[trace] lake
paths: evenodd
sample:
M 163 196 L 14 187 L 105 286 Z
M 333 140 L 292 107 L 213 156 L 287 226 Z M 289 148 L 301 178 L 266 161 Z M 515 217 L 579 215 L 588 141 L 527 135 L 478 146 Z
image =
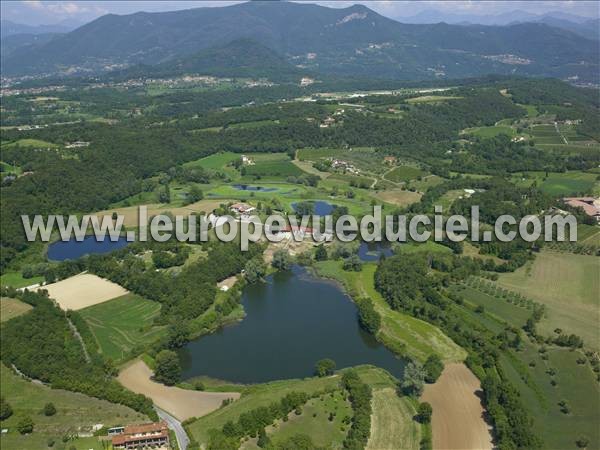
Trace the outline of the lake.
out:
M 351 299 L 332 283 L 315 277 L 296 265 L 291 272 L 277 273 L 266 278 L 266 282 L 247 286 L 241 299 L 247 316 L 241 322 L 223 328 L 213 334 L 202 337 L 188 344 L 180 353 L 184 378 L 203 375 L 233 382 L 248 383 L 258 383 L 281 379 L 300 378 L 312 375 L 316 361 L 329 357 L 341 368 L 362 364 L 371 364 L 384 368 L 397 377 L 402 377 L 404 362 L 359 327 L 356 308 Z
M 327 202 L 319 200 L 315 201 L 306 201 L 306 203 L 312 204 L 314 209 L 314 215 L 324 216 L 329 215 L 333 212 L 334 207 L 335 206 Z M 295 211 L 297 203 L 290 204 Z
M 363 261 L 378 261 L 382 256 L 389 257 L 393 255 L 393 250 L 389 241 L 375 242 L 367 242 L 362 241 L 359 247 L 358 254 L 359 258 Z
M 272 187 L 256 186 L 241 184 L 233 184 L 232 187 L 238 190 L 248 191 L 267 192 L 271 192 L 276 191 L 279 189 Z
M 102 241 L 97 241 L 94 236 L 87 236 L 81 241 L 77 241 L 74 237 L 67 241 L 58 241 L 49 245 L 47 255 L 48 259 L 52 261 L 62 261 L 76 259 L 89 254 L 99 254 L 106 253 L 123 248 L 129 243 L 123 235 L 116 241 L 110 241 L 108 236 Z

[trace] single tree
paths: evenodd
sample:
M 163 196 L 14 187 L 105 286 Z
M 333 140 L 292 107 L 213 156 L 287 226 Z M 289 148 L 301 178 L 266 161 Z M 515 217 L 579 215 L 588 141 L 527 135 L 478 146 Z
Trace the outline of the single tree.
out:
M 273 253 L 272 266 L 279 270 L 285 271 L 290 269 L 292 262 L 291 256 L 290 256 L 288 251 L 284 249 L 278 249 Z
M 424 385 L 425 372 L 422 366 L 419 363 L 411 362 L 407 364 L 404 374 L 404 377 L 400 385 L 403 393 L 412 397 L 418 398 L 422 393 Z
M 176 353 L 170 350 L 163 350 L 156 355 L 156 367 L 154 375 L 155 380 L 169 386 L 173 385 L 179 381 L 181 374 L 181 369 L 178 356 Z
M 13 413 L 12 407 L 10 405 L 6 400 L 4 397 L 0 397 L 0 420 L 4 420 L 10 417 Z
M 425 424 L 430 423 L 432 414 L 432 406 L 427 402 L 422 402 L 423 403 L 420 403 L 417 411 L 418 415 L 418 418 L 419 422 Z
M 331 359 L 327 358 L 318 361 L 315 366 L 315 374 L 320 377 L 328 376 L 333 374 L 336 368 L 336 362 Z
M 327 251 L 322 243 L 316 248 L 315 255 L 315 260 L 318 261 L 322 261 L 327 260 L 328 256 Z
M 55 415 L 57 411 L 53 403 L 50 402 L 50 403 L 45 404 L 43 411 L 44 415 L 47 416 L 51 416 Z
M 34 423 L 30 416 L 24 416 L 18 421 L 17 426 L 17 430 L 18 430 L 20 434 L 28 434 L 32 432 L 34 428 Z
M 443 370 L 445 368 L 441 359 L 438 355 L 434 354 L 429 356 L 424 365 L 425 375 L 425 379 L 428 383 L 432 383 L 436 382 Z
M 249 259 L 245 265 L 245 277 L 247 282 L 251 284 L 255 283 L 263 279 L 266 273 L 266 268 L 264 263 L 261 257 Z

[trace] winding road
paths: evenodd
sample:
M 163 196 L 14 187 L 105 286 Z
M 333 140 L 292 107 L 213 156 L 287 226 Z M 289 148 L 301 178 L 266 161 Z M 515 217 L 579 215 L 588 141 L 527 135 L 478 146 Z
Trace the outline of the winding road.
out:
M 185 430 L 182 425 L 180 421 L 163 410 L 155 406 L 155 409 L 160 419 L 165 421 L 169 429 L 174 430 L 178 444 L 179 450 L 186 450 L 188 446 L 190 441 Z

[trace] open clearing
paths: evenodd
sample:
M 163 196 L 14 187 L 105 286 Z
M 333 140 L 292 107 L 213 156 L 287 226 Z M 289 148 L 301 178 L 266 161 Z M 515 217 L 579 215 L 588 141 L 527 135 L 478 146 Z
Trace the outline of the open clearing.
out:
M 431 403 L 433 409 L 432 424 L 433 449 L 458 449 L 462 450 L 475 449 L 492 449 L 492 439 L 489 428 L 484 419 L 484 410 L 477 392 L 481 391 L 480 382 L 470 370 L 463 364 L 448 364 L 437 382 L 433 384 L 426 384 L 421 400 Z
M 583 338 L 585 346 L 596 350 L 600 349 L 600 333 L 598 327 L 598 323 L 600 312 L 600 299 L 598 295 L 600 291 L 600 259 L 594 256 L 577 255 L 544 251 L 536 256 L 536 260 L 519 269 L 513 273 L 502 274 L 497 283 L 503 287 L 520 293 L 547 306 L 547 315 L 539 324 L 539 331 L 544 335 L 552 335 L 554 328 L 562 328 L 565 332 L 577 334 Z
M 17 299 L 5 297 L 0 298 L 0 322 L 8 321 L 13 318 L 23 314 L 32 309 L 31 306 Z
M 407 190 L 395 189 L 391 189 L 393 190 L 388 190 L 377 193 L 375 197 L 385 202 L 393 204 L 399 206 L 407 206 L 411 204 L 419 202 L 421 198 L 422 194 L 416 192 L 412 192 Z
M 107 357 L 117 362 L 128 356 L 130 351 L 137 346 L 151 343 L 164 334 L 165 327 L 158 327 L 152 326 L 153 320 L 159 313 L 161 306 L 158 302 L 151 301 L 130 293 L 118 298 L 81 310 L 80 314 L 84 317 L 97 341 L 101 352 Z
M 413 420 L 416 411 L 410 400 L 406 397 L 399 397 L 393 388 L 386 388 L 373 391 L 372 406 L 373 412 L 371 418 L 371 434 L 367 446 L 367 450 L 385 450 L 408 449 L 418 449 L 421 436 L 419 424 Z
M 79 274 L 61 281 L 44 286 L 40 288 L 48 291 L 49 295 L 52 299 L 56 300 L 60 307 L 65 310 L 77 310 L 108 301 L 114 298 L 123 296 L 129 292 L 126 289 L 116 284 L 92 274 Z
M 143 361 L 137 360 L 119 373 L 118 380 L 122 385 L 134 392 L 143 394 L 152 399 L 157 406 L 183 421 L 192 417 L 200 417 L 210 413 L 220 408 L 224 399 L 238 399 L 241 395 L 236 392 L 208 392 L 194 391 L 168 386 L 155 382 L 151 379 L 152 371 Z

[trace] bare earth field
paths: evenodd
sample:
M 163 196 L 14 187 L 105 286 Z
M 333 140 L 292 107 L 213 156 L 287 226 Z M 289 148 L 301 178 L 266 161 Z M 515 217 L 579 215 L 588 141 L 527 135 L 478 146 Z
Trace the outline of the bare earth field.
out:
M 432 427 L 433 449 L 446 450 L 452 449 L 469 450 L 492 449 L 492 439 L 489 427 L 484 419 L 484 409 L 476 392 L 481 390 L 480 383 L 473 373 L 463 364 L 447 364 L 442 374 L 436 383 L 426 386 L 421 401 L 428 401 L 433 406 Z
M 208 214 L 224 202 L 222 199 L 218 200 L 204 199 L 186 206 L 174 207 L 167 204 L 153 204 L 145 205 L 147 208 L 148 218 L 162 213 L 169 212 L 176 216 L 177 215 L 187 216 L 191 214 L 197 214 L 202 211 Z M 124 220 L 123 224 L 128 227 L 137 227 L 139 224 L 139 206 L 131 206 L 102 211 L 95 213 L 98 216 L 111 216 L 113 212 L 124 216 Z
M 392 189 L 377 193 L 376 197 L 385 202 L 400 206 L 406 206 L 420 201 L 422 194 L 416 192 L 412 192 L 407 190 L 396 189 Z
M 151 379 L 152 371 L 143 361 L 137 360 L 119 373 L 118 380 L 122 385 L 134 392 L 143 394 L 152 399 L 155 404 L 159 407 L 182 421 L 192 417 L 201 417 L 220 408 L 224 399 L 239 399 L 240 393 L 234 392 L 207 392 L 187 390 L 176 387 L 169 387 L 156 382 Z
M 114 298 L 122 296 L 128 293 L 126 289 L 116 284 L 92 274 L 79 274 L 61 281 L 44 286 L 38 289 L 44 289 L 48 291 L 50 297 L 57 301 L 60 307 L 65 310 L 77 310 L 108 301 Z

